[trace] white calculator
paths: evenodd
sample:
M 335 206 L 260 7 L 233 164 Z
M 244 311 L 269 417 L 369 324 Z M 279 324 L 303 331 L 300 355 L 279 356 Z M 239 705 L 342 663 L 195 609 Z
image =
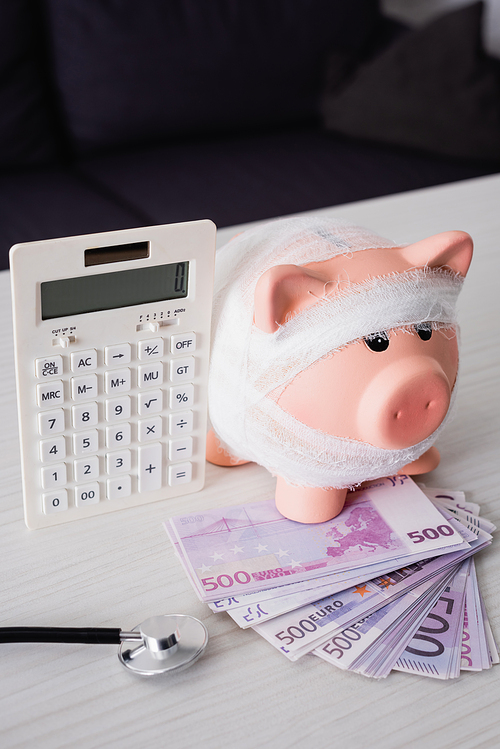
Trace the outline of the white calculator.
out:
M 198 491 L 204 483 L 207 418 L 207 388 L 216 227 L 211 221 L 205 220 L 18 244 L 10 251 L 18 404 L 25 518 L 28 527 L 34 529 Z

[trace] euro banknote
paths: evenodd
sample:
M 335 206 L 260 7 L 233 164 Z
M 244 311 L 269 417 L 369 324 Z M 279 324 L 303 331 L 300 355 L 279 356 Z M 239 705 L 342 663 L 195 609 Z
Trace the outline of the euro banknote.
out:
M 350 494 L 342 512 L 333 520 L 319 524 L 304 525 L 284 518 L 277 510 L 272 500 L 205 511 L 172 518 L 166 528 L 200 597 L 205 602 L 280 586 L 292 581 L 297 582 L 315 579 L 329 574 L 351 571 L 355 577 L 372 565 L 384 563 L 393 568 L 455 549 L 467 548 L 468 544 L 409 477 L 400 476 L 381 480 Z

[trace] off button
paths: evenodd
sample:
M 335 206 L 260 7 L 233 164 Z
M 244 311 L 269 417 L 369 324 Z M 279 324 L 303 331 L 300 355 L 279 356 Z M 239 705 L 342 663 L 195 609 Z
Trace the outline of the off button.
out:
M 196 334 L 192 332 L 180 334 L 171 336 L 171 354 L 190 353 L 196 349 Z

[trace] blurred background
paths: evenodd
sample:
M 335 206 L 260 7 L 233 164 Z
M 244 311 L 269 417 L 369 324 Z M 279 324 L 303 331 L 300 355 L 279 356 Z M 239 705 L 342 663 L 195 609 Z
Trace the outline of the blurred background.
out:
M 500 0 L 477 2 L 452 0 L 167 0 L 2 0 L 0 7 L 0 268 L 8 268 L 8 247 L 17 242 L 210 217 L 220 227 L 496 173 L 500 164 Z

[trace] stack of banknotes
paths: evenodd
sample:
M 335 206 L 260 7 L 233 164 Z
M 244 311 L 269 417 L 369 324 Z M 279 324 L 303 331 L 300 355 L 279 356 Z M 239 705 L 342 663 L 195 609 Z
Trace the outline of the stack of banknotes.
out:
M 283 518 L 270 500 L 194 513 L 172 518 L 164 525 L 197 596 L 215 612 L 227 612 L 241 628 L 251 628 L 291 662 L 309 653 L 339 668 L 382 679 L 395 669 L 441 679 L 457 678 L 461 670 L 483 670 L 500 661 L 477 580 L 473 556 L 491 543 L 494 525 L 479 515 L 479 505 L 466 501 L 463 492 L 426 488 L 403 475 L 379 480 L 349 494 L 344 510 L 333 520 L 319 524 L 305 525 Z

